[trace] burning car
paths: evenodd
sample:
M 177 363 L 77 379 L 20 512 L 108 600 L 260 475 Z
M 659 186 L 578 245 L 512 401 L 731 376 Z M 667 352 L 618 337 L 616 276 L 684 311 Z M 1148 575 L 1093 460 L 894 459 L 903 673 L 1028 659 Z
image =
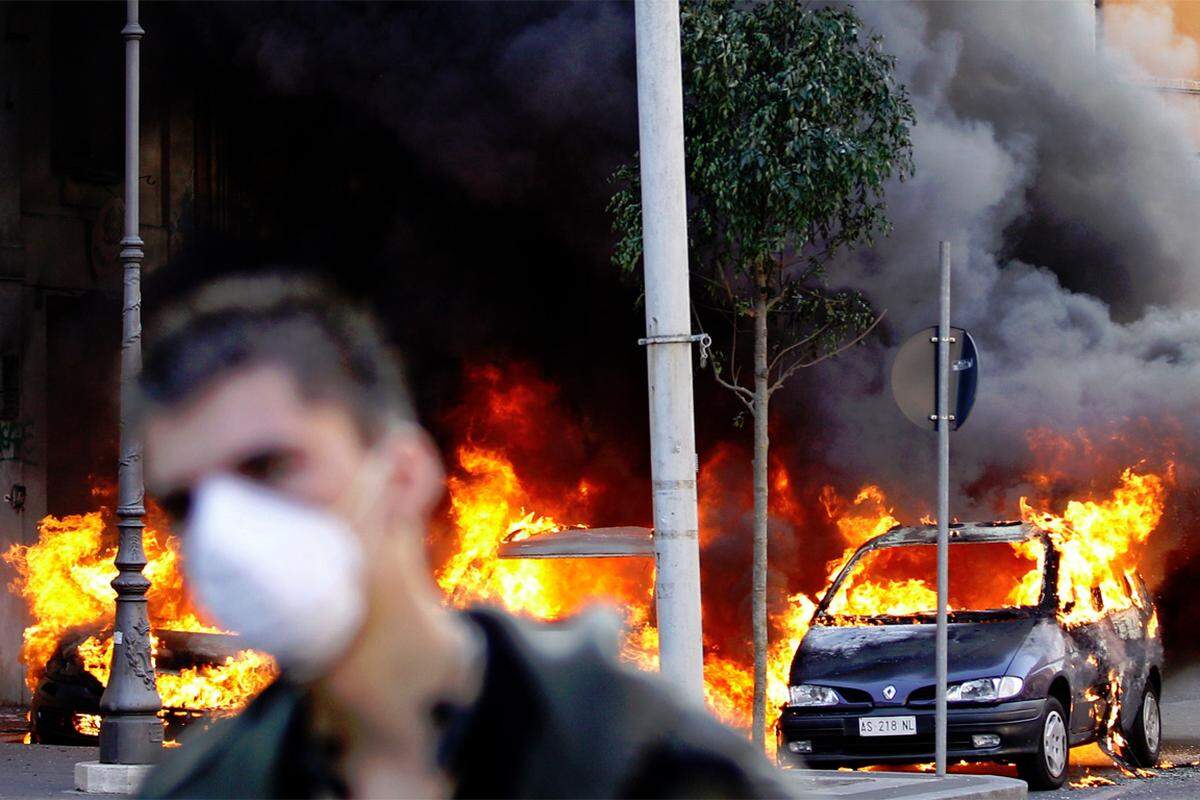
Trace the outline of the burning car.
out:
M 1132 570 L 1103 573 L 1107 578 L 1081 590 L 1064 540 L 1028 522 L 951 525 L 949 588 L 948 758 L 1013 763 L 1032 788 L 1057 788 L 1066 778 L 1070 747 L 1095 742 L 1135 766 L 1153 766 L 1158 760 L 1161 731 L 1159 712 L 1163 651 L 1152 600 L 1142 579 Z M 789 696 L 776 725 L 780 763 L 814 767 L 930 761 L 934 752 L 934 650 L 936 599 L 936 527 L 896 527 L 861 546 L 835 576 L 793 658 L 789 678 Z
M 32 700 L 29 712 L 30 740 L 43 743 L 96 745 L 100 725 L 99 702 L 108 679 L 113 656 L 111 580 L 115 577 L 115 524 L 110 510 L 105 508 L 84 514 L 42 518 L 37 543 L 12 545 L 0 558 L 17 573 L 7 588 L 25 599 L 33 622 L 24 631 L 21 655 Z M 184 590 L 179 565 L 178 540 L 169 533 L 163 513 L 151 501 L 145 531 L 146 576 L 152 581 L 147 596 L 157 689 L 162 701 L 166 740 L 172 740 L 183 726 L 237 712 L 277 676 L 276 665 L 267 655 L 242 647 L 237 637 L 210 624 L 191 603 Z
M 266 658 L 240 648 L 235 635 L 169 630 L 154 631 L 156 669 L 159 685 L 164 691 L 162 712 L 165 739 L 173 740 L 190 725 L 205 725 L 214 719 L 237 710 L 272 675 Z M 29 717 L 30 739 L 32 743 L 97 746 L 100 722 L 100 700 L 105 687 L 92 663 L 97 652 L 107 657 L 110 631 L 99 631 L 85 626 L 65 632 L 41 675 L 31 701 Z M 214 680 L 214 676 L 241 671 L 238 679 Z

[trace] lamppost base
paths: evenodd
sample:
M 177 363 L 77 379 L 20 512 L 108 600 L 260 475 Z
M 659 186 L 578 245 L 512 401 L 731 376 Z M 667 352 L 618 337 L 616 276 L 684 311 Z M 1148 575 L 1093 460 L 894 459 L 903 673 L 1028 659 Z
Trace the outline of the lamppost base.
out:
M 155 715 L 134 714 L 126 716 L 105 716 L 102 722 L 99 739 L 99 761 L 103 764 L 148 765 L 157 762 L 162 756 L 163 722 Z
M 121 794 L 134 794 L 151 768 L 149 764 L 108 764 L 95 761 L 76 763 L 74 772 L 75 790 L 86 793 Z

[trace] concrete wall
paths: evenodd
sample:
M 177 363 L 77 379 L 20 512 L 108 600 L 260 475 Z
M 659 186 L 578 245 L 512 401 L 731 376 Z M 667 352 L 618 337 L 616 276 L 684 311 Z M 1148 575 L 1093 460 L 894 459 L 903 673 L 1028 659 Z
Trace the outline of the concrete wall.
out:
M 0 355 L 17 356 L 20 385 L 16 413 L 0 420 L 0 494 L 11 497 L 17 486 L 24 489 L 24 505 L 17 509 L 9 502 L 0 502 L 0 550 L 6 550 L 14 543 L 27 543 L 36 540 L 36 522 L 46 514 L 45 359 L 44 313 L 37 300 L 36 291 L 16 282 L 0 282 Z M 0 597 L 0 702 L 20 702 L 26 699 L 23 668 L 17 658 L 23 629 L 28 621 L 22 601 L 6 591 Z

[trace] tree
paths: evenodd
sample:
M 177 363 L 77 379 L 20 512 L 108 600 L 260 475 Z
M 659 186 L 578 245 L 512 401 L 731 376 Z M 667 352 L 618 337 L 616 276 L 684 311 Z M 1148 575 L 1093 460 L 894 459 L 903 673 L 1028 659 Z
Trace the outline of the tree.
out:
M 869 244 L 889 230 L 884 194 L 888 180 L 913 174 L 910 128 L 916 120 L 906 89 L 894 79 L 894 58 L 883 51 L 881 38 L 867 34 L 852 9 L 809 8 L 788 0 L 749 4 L 728 0 L 695 0 L 684 4 L 681 19 L 691 275 L 703 300 L 694 304 L 700 322 L 716 313 L 728 326 L 729 336 L 713 350 L 713 376 L 743 403 L 754 424 L 754 509 L 752 606 L 755 660 L 753 738 L 761 747 L 765 728 L 767 629 L 768 426 L 770 398 L 799 370 L 835 356 L 863 340 L 883 317 L 857 290 L 829 288 L 827 270 L 834 255 L 844 248 Z M 623 272 L 634 273 L 643 253 L 637 157 L 613 176 L 619 187 L 609 205 L 618 238 L 612 260 Z

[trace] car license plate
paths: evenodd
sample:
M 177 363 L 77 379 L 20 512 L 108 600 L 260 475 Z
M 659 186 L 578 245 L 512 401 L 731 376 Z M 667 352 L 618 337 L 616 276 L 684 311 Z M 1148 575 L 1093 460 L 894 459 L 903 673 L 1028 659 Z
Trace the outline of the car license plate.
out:
M 889 736 L 912 735 L 917 734 L 915 716 L 891 716 L 889 717 L 867 717 L 859 719 L 859 736 Z

